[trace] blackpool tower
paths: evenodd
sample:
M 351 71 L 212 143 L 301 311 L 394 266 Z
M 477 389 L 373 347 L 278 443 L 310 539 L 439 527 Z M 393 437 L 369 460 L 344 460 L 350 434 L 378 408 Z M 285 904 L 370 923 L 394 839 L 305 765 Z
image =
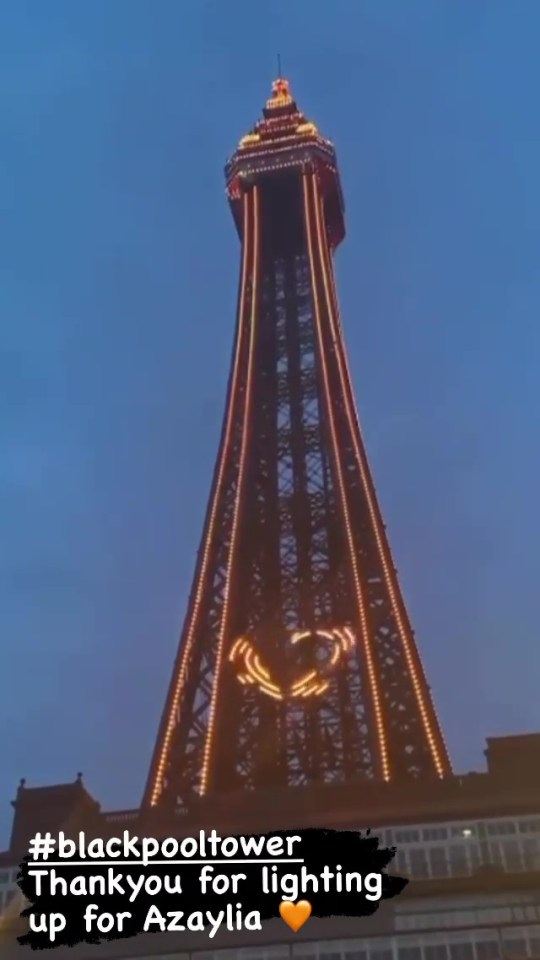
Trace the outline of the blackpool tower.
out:
M 344 206 L 334 147 L 299 110 L 285 79 L 277 79 L 260 121 L 240 142 L 226 169 L 227 194 L 242 247 L 236 328 L 222 433 L 186 617 L 155 747 L 144 800 L 145 807 L 185 807 L 197 798 L 269 789 L 442 778 L 451 774 L 449 759 L 399 585 L 359 425 L 338 306 L 333 266 L 334 252 L 344 237 Z

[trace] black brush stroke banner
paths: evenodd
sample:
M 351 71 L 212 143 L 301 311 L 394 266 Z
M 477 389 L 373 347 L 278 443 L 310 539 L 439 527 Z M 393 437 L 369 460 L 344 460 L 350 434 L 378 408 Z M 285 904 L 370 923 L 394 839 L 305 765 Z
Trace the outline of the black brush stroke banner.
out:
M 160 929 L 157 923 L 143 930 L 150 910 L 155 905 L 165 919 L 168 913 L 182 911 L 184 925 L 190 915 L 210 913 L 215 917 L 230 904 L 229 920 L 233 924 L 240 903 L 243 917 L 255 910 L 263 921 L 278 918 L 281 900 L 291 898 L 278 887 L 277 892 L 264 892 L 262 884 L 263 863 L 210 863 L 214 868 L 213 876 L 243 874 L 247 879 L 239 881 L 238 892 L 214 893 L 210 887 L 202 896 L 199 878 L 204 866 L 191 863 L 188 857 L 180 864 L 134 863 L 129 865 L 107 866 L 98 859 L 88 859 L 85 866 L 76 865 L 66 859 L 52 870 L 69 884 L 77 877 L 104 876 L 131 876 L 135 884 L 141 875 L 160 878 L 181 876 L 182 893 L 174 894 L 164 892 L 148 893 L 142 888 L 136 899 L 130 902 L 131 887 L 123 880 L 119 883 L 125 892 L 114 891 L 103 896 L 98 893 L 51 894 L 47 877 L 42 877 L 41 896 L 36 893 L 36 879 L 29 871 L 45 868 L 46 864 L 37 864 L 28 857 L 22 862 L 18 880 L 19 887 L 30 905 L 20 915 L 25 918 L 35 915 L 38 927 L 40 915 L 62 914 L 67 924 L 51 941 L 48 930 L 39 932 L 30 930 L 18 940 L 34 950 L 127 938 Z M 395 848 L 380 847 L 378 838 L 369 831 L 363 832 L 306 829 L 249 836 L 260 839 L 301 837 L 292 849 L 292 856 L 303 859 L 303 863 L 281 863 L 274 861 L 277 871 L 268 863 L 268 873 L 281 878 L 289 874 L 299 878 L 299 893 L 295 900 L 309 900 L 313 917 L 324 918 L 339 916 L 356 918 L 373 914 L 381 901 L 393 898 L 404 889 L 409 881 L 385 872 L 395 854 Z M 369 899 L 363 883 L 361 893 L 353 883 L 352 892 L 336 891 L 335 879 L 329 880 L 330 892 L 325 892 L 320 875 L 326 866 L 334 875 L 339 864 L 342 879 L 348 873 L 381 875 L 381 899 Z M 124 919 L 122 933 L 114 928 L 109 932 L 100 933 L 95 922 L 90 932 L 85 928 L 84 915 L 89 904 L 96 904 L 96 915 L 129 912 L 130 917 Z M 319 880 L 319 890 L 315 892 L 311 883 L 301 889 L 302 868 Z M 231 929 L 224 920 L 222 929 Z M 268 858 L 268 853 L 262 852 L 261 859 Z M 201 929 L 200 925 L 184 929 Z M 77 852 L 72 859 L 80 860 Z M 159 854 L 156 859 L 166 859 Z

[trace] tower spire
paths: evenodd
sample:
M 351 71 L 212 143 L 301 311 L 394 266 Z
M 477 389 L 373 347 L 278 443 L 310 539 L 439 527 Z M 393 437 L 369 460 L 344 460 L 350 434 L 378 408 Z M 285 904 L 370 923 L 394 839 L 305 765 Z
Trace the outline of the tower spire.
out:
M 271 787 L 315 787 L 448 776 L 449 759 L 401 592 L 359 425 L 339 313 L 332 256 L 345 231 L 341 189 L 334 148 L 298 110 L 285 79 L 277 78 L 262 119 L 241 142 L 226 169 L 228 195 L 242 245 L 236 336 L 220 445 L 189 605 L 147 784 L 146 805 L 189 803 L 201 795 L 261 791 Z

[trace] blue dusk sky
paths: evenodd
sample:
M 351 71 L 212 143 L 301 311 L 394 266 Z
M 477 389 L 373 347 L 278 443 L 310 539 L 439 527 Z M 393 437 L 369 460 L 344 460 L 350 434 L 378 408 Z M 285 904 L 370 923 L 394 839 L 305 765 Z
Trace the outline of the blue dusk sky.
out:
M 348 235 L 336 259 L 342 314 L 366 440 L 401 579 L 455 767 L 463 772 L 483 765 L 484 736 L 540 729 L 539 551 L 540 223 L 539 0 L 299 0 L 271 4 L 250 0 L 5 0 L 0 13 L 0 532 L 0 842 L 6 840 L 18 778 L 34 785 L 71 780 L 82 769 L 87 787 L 107 808 L 135 806 L 140 800 L 186 604 L 220 429 L 234 320 L 240 248 L 224 195 L 223 163 L 259 115 L 275 74 L 278 51 L 301 109 L 337 144 L 346 201 Z

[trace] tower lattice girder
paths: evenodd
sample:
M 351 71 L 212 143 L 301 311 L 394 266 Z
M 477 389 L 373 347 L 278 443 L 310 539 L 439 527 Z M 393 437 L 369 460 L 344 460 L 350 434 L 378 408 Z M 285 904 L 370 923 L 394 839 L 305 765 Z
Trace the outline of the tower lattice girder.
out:
M 201 794 L 374 779 L 392 780 L 450 773 L 450 764 L 397 578 L 359 426 L 339 314 L 333 267 L 333 251 L 344 235 L 341 190 L 333 146 L 298 111 L 285 81 L 279 80 L 256 129 L 242 140 L 227 169 L 228 192 L 242 245 L 236 333 L 221 440 L 187 615 L 156 745 L 145 797 L 146 804 L 182 805 Z

